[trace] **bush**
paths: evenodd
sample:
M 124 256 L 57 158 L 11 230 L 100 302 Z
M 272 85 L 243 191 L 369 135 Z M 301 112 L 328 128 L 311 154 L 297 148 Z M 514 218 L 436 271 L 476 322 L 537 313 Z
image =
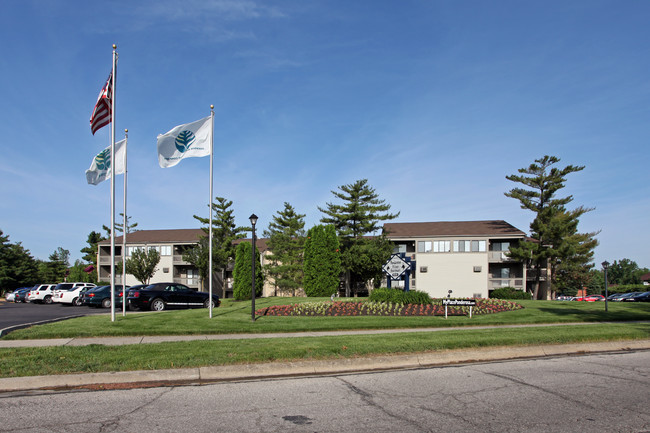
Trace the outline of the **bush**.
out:
M 489 297 L 495 299 L 502 299 L 529 300 L 532 298 L 531 294 L 525 291 L 513 288 L 514 287 L 504 287 L 495 290 L 490 293 Z
M 645 285 L 641 284 L 632 284 L 628 285 L 622 285 L 608 286 L 608 294 L 619 293 L 642 292 L 650 291 L 650 286 Z M 604 286 L 601 293 L 604 294 Z
M 427 293 L 414 290 L 406 292 L 401 289 L 383 288 L 377 288 L 370 292 L 369 297 L 369 301 L 381 303 L 388 303 L 388 302 L 401 304 L 405 305 L 410 304 L 417 304 L 424 305 L 433 303 L 430 297 Z

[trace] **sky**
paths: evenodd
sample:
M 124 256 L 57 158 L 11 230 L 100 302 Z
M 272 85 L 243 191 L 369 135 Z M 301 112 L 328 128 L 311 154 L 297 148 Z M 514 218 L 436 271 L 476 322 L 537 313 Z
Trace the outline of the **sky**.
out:
M 503 194 L 518 185 L 505 178 L 546 155 L 558 156 L 560 168 L 570 164 L 586 167 L 570 175 L 558 196 L 574 196 L 568 207 L 594 207 L 580 219 L 579 232 L 599 232 L 594 263 L 627 258 L 650 268 L 650 171 L 648 167 L 650 124 L 650 2 L 645 0 L 578 0 L 568 1 L 474 0 L 106 0 L 3 0 L 0 4 L 0 40 L 4 41 L 0 65 L 0 230 L 44 261 L 59 247 L 69 250 L 72 263 L 81 257 L 89 233 L 111 224 L 110 180 L 93 187 L 84 176 L 95 155 L 110 145 L 110 126 L 91 135 L 89 117 L 112 66 L 112 45 L 117 44 L 116 140 L 128 129 L 128 178 L 127 211 L 139 229 L 200 228 L 193 215 L 208 216 L 209 158 L 187 158 L 171 169 L 158 166 L 156 137 L 176 126 L 209 116 L 214 104 L 214 195 L 232 200 L 237 224 L 249 226 L 248 215 L 255 213 L 262 231 L 287 201 L 305 217 L 306 229 L 320 222 L 327 202 L 339 203 L 331 191 L 364 178 L 399 216 L 394 222 L 504 220 L 527 233 L 534 215 Z M 116 176 L 115 214 L 123 213 L 123 176 Z

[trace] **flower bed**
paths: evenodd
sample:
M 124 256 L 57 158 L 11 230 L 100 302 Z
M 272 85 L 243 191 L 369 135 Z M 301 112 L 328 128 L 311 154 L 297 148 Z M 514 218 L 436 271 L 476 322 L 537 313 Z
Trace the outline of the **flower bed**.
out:
M 445 316 L 445 308 L 442 304 L 442 300 L 434 300 L 433 304 L 400 304 L 363 301 L 310 302 L 285 305 L 272 306 L 257 310 L 255 314 L 259 316 Z M 517 310 L 523 308 L 520 304 L 498 299 L 475 299 L 476 305 L 472 311 L 473 315 L 489 314 Z M 458 316 L 469 315 L 469 306 L 449 306 L 446 314 Z

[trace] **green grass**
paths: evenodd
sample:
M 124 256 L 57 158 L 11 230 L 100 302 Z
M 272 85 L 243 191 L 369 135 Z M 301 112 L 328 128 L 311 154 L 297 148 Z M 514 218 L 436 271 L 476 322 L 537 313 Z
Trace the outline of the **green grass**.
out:
M 254 333 L 436 327 L 467 327 L 463 329 L 440 332 L 268 339 L 252 339 L 180 342 L 118 346 L 93 345 L 89 346 L 0 349 L 0 377 L 10 377 L 55 374 L 179 368 L 286 360 L 345 358 L 368 355 L 412 353 L 452 349 L 512 345 L 529 345 L 650 338 L 650 303 L 609 303 L 609 313 L 604 312 L 604 303 L 592 303 L 541 301 L 520 301 L 525 309 L 475 317 L 368 317 L 258 317 L 254 323 L 251 319 L 250 302 L 224 301 L 222 307 L 214 310 L 212 320 L 205 309 L 149 313 L 129 312 L 125 318 L 117 313 L 115 322 L 110 322 L 110 315 L 92 316 L 37 326 L 9 333 L 4 339 L 36 339 L 111 336 L 170 335 Z M 593 323 L 588 326 L 560 326 L 527 328 L 471 329 L 479 325 L 556 324 L 560 323 Z M 256 301 L 257 308 L 288 303 L 318 301 L 325 299 L 285 298 L 266 298 Z
M 563 326 L 524 328 L 451 330 L 440 332 L 293 338 L 179 342 L 121 346 L 109 346 L 95 345 L 79 347 L 59 347 L 7 349 L 0 350 L 0 377 L 9 377 L 60 374 L 181 368 L 276 361 L 353 358 L 359 356 L 429 352 L 452 349 L 500 346 L 551 344 L 650 338 L 650 323 L 617 323 L 582 326 Z
M 127 312 L 126 318 L 116 313 L 116 322 L 110 322 L 110 315 L 90 316 L 37 326 L 9 333 L 2 339 L 37 339 L 116 336 L 221 334 L 317 331 L 363 329 L 377 329 L 498 325 L 650 320 L 650 303 L 609 303 L 609 313 L 604 312 L 604 302 L 519 301 L 525 308 L 520 310 L 480 316 L 475 316 L 471 319 L 465 316 L 455 317 L 375 317 L 369 316 L 347 317 L 258 317 L 254 323 L 251 319 L 250 302 L 238 302 L 225 299 L 222 306 L 213 310 L 213 319 L 208 318 L 208 311 L 204 309 L 171 311 L 156 313 Z M 323 301 L 329 298 L 262 298 L 255 303 L 258 309 L 268 306 L 299 302 Z

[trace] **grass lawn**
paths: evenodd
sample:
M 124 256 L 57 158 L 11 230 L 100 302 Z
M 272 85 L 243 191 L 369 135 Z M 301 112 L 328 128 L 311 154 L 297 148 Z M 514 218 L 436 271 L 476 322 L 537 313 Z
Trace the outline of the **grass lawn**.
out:
M 524 301 L 522 310 L 472 317 L 359 317 L 259 317 L 255 322 L 251 322 L 250 303 L 225 300 L 221 308 L 213 310 L 213 319 L 208 319 L 208 311 L 203 309 L 152 313 L 128 313 L 126 317 L 117 314 L 114 324 L 108 316 L 95 316 L 68 320 L 12 332 L 3 338 L 12 339 L 138 335 L 166 335 L 289 332 L 331 330 L 440 327 L 462 326 L 467 328 L 442 332 L 241 340 L 180 342 L 122 346 L 101 346 L 0 349 L 0 377 L 8 377 L 53 374 L 174 368 L 290 360 L 345 358 L 358 356 L 436 351 L 449 349 L 512 345 L 527 345 L 650 338 L 650 323 L 637 323 L 650 320 L 650 303 L 609 303 L 609 312 L 605 315 L 603 303 L 558 302 L 554 301 Z M 593 324 L 588 326 L 560 326 L 510 329 L 471 329 L 476 325 L 548 324 L 587 322 L 618 322 Z M 293 302 L 308 302 L 314 299 L 267 298 L 256 301 L 257 308 Z
M 9 333 L 2 339 L 35 339 L 114 336 L 175 335 L 290 332 L 364 329 L 379 329 L 492 325 L 530 324 L 650 320 L 650 303 L 609 303 L 609 313 L 604 313 L 604 302 L 519 301 L 525 309 L 480 316 L 475 315 L 470 319 L 465 316 L 451 316 L 446 320 L 444 316 L 398 317 L 385 316 L 327 317 L 290 317 L 262 316 L 252 323 L 250 302 L 237 302 L 226 298 L 220 308 L 213 309 L 213 318 L 209 319 L 207 309 L 183 310 L 160 312 L 127 312 L 126 318 L 116 312 L 116 322 L 110 322 L 110 315 L 90 316 L 41 325 Z M 329 300 L 329 298 L 263 298 L 256 301 L 257 310 L 272 305 Z

